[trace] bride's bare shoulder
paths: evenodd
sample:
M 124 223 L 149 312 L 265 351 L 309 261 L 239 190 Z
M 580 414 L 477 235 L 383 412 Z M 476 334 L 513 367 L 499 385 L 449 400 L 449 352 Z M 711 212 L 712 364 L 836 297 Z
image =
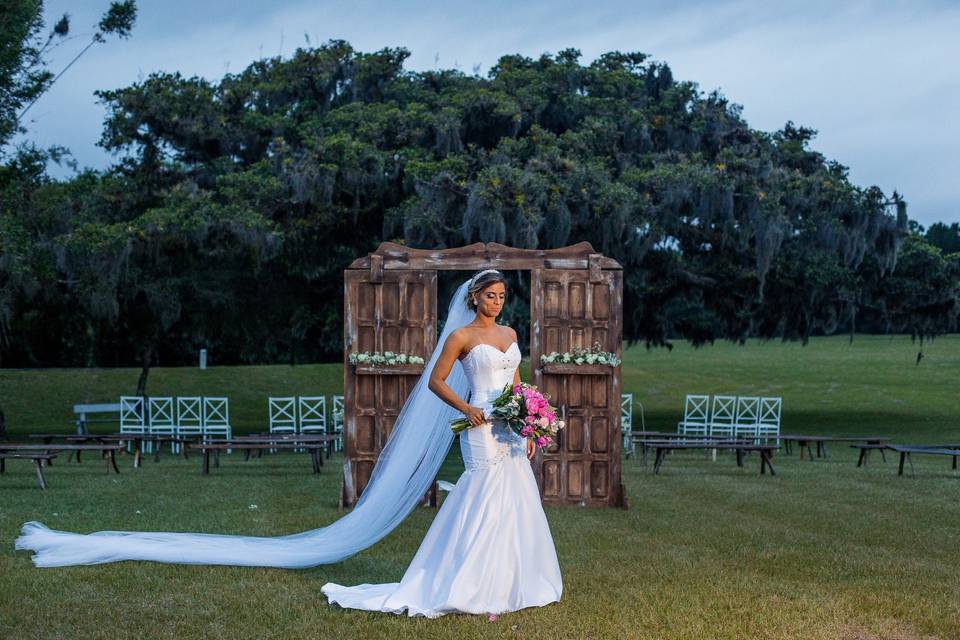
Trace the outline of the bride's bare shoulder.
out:
M 447 337 L 445 341 L 445 346 L 448 345 L 452 347 L 456 346 L 463 347 L 469 339 L 469 334 L 467 328 L 461 327 L 452 331 Z

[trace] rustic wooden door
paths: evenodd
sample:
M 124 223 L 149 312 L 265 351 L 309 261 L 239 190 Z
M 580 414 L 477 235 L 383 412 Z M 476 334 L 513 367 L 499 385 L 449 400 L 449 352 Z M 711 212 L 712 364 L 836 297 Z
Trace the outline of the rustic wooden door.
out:
M 383 367 L 350 365 L 349 357 L 350 352 L 390 351 L 418 355 L 428 360 L 436 344 L 437 304 L 437 272 L 433 270 L 417 270 L 349 269 L 345 271 L 344 400 L 344 478 L 341 500 L 344 506 L 353 505 L 364 490 L 376 461 L 408 396 L 423 371 L 423 365 L 411 365 Z
M 557 442 L 539 454 L 534 467 L 544 504 L 577 504 L 587 506 L 622 506 L 624 498 L 620 477 L 620 403 L 621 383 L 620 366 L 539 364 L 541 354 L 567 351 L 577 346 L 590 347 L 599 342 L 600 348 L 621 357 L 622 321 L 621 309 L 622 289 L 622 270 L 608 270 L 597 268 L 594 263 L 589 269 L 533 269 L 531 273 L 531 367 L 535 384 L 550 395 L 551 403 L 565 411 L 566 428 L 560 432 Z

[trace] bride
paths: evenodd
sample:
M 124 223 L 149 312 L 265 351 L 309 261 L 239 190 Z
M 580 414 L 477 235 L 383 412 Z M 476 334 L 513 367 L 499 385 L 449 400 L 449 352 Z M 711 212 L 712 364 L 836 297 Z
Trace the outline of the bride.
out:
M 460 446 L 466 469 L 448 495 L 400 582 L 346 587 L 328 582 L 321 590 L 332 603 L 351 608 L 424 615 L 432 618 L 449 612 L 500 613 L 559 601 L 563 589 L 557 557 L 528 458 L 536 454 L 533 440 L 520 437 L 501 420 L 487 420 L 492 402 L 508 383 L 520 383 L 518 366 L 521 360 L 515 330 L 494 323 L 502 309 L 506 292 L 503 277 L 495 270 L 477 273 L 467 291 L 469 308 L 477 310 L 475 320 L 449 334 L 430 376 L 429 389 L 468 418 L 474 426 L 460 433 Z M 469 380 L 473 405 L 465 403 L 445 382 L 456 360 L 460 360 Z
M 362 495 L 349 513 L 325 527 L 283 536 L 268 537 L 201 533 L 105 531 L 83 534 L 53 530 L 36 521 L 24 523 L 14 548 L 34 551 L 33 562 L 38 568 L 135 560 L 175 563 L 303 568 L 340 561 L 376 543 L 394 529 L 416 506 L 433 481 L 454 439 L 449 420 L 465 414 L 474 426 L 461 433 L 460 444 L 466 469 L 448 495 L 400 582 L 347 587 L 327 582 L 321 589 L 331 602 L 344 607 L 434 617 L 454 612 L 495 614 L 558 601 L 563 591 L 557 556 L 528 457 L 534 455 L 533 443 L 517 435 L 500 420 L 488 420 L 491 402 L 508 383 L 519 381 L 518 365 L 521 359 L 514 330 L 495 324 L 506 294 L 503 275 L 490 268 L 463 282 L 454 294 L 438 344 L 400 412 Z M 463 401 L 469 391 L 472 405 Z

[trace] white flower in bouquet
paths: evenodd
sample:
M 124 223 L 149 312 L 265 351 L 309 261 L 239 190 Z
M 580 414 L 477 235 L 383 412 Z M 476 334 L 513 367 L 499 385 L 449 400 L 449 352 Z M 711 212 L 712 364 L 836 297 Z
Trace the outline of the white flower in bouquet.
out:
M 402 364 L 406 364 L 408 361 L 408 357 L 405 353 L 400 353 L 397 357 L 398 362 Z
M 384 354 L 383 354 L 385 358 L 393 358 L 395 354 L 391 351 L 385 351 Z
M 593 364 L 597 361 L 597 357 L 599 357 L 595 354 L 590 354 L 586 356 L 586 362 L 589 364 Z
M 562 361 L 563 363 L 567 363 L 571 362 L 572 358 L 570 354 L 568 353 L 564 353 L 562 357 Z
M 574 362 L 579 365 L 584 363 L 584 358 L 582 357 L 578 357 L 576 358 L 575 358 Z

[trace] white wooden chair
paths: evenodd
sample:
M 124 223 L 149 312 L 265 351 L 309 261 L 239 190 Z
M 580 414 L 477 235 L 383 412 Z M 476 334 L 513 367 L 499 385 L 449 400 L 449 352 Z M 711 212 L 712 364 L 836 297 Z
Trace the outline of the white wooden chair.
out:
M 268 397 L 269 429 L 270 433 L 277 432 L 295 433 L 297 429 L 296 397 Z
M 148 431 L 150 434 L 174 436 L 176 431 L 176 426 L 174 412 L 174 403 L 172 397 L 150 397 L 148 403 L 148 412 L 149 422 Z M 171 443 L 171 451 L 175 451 L 174 443 Z M 152 449 L 153 444 L 152 442 L 149 444 Z
M 176 404 L 177 412 L 175 434 L 178 437 L 203 435 L 203 427 L 202 398 L 197 396 L 181 397 L 176 397 Z M 177 442 L 176 450 L 179 454 L 181 445 Z
M 327 432 L 326 409 L 326 396 L 298 396 L 298 427 L 300 433 L 308 433 L 312 432 L 325 434 Z
M 709 395 L 702 395 L 688 394 L 685 399 L 684 414 L 683 420 L 678 423 L 678 433 L 686 435 L 707 435 L 709 428 Z
M 269 397 L 269 431 L 272 433 L 296 433 L 298 429 L 297 418 L 297 408 L 296 397 L 291 396 L 285 397 Z M 269 453 L 276 453 L 277 449 L 270 449 Z
M 736 416 L 734 426 L 734 437 L 740 439 L 747 439 L 756 442 L 758 435 L 757 435 L 759 411 L 759 397 L 738 396 L 737 401 Z
M 120 396 L 120 433 L 142 434 L 146 432 L 146 428 L 144 408 L 144 398 L 141 396 Z M 130 451 L 133 449 L 131 442 L 127 442 L 127 450 Z
M 232 438 L 232 427 L 229 420 L 229 406 L 227 397 L 203 397 L 203 408 L 202 415 L 203 419 L 202 432 L 204 441 L 208 440 L 210 436 L 221 436 L 228 439 Z M 231 453 L 230 448 L 226 452 Z
M 627 456 L 632 455 L 635 451 L 632 439 L 633 393 L 623 393 L 621 396 L 621 411 L 620 415 L 621 419 L 622 450 Z
M 314 433 L 327 434 L 326 408 L 326 400 L 325 396 L 298 396 L 298 431 L 301 433 Z
M 757 432 L 758 439 L 764 441 L 774 440 L 776 445 L 780 445 L 780 433 L 782 397 L 761 397 L 760 402 Z
M 711 415 L 709 433 L 712 436 L 716 436 L 732 438 L 734 435 L 734 427 L 737 396 L 715 395 L 712 401 Z
M 334 447 L 335 451 L 339 451 L 343 449 L 344 445 L 343 440 L 344 418 L 344 397 L 341 395 L 332 395 L 332 410 L 331 414 L 332 420 L 333 434 L 337 436 L 337 440 L 334 441 Z

